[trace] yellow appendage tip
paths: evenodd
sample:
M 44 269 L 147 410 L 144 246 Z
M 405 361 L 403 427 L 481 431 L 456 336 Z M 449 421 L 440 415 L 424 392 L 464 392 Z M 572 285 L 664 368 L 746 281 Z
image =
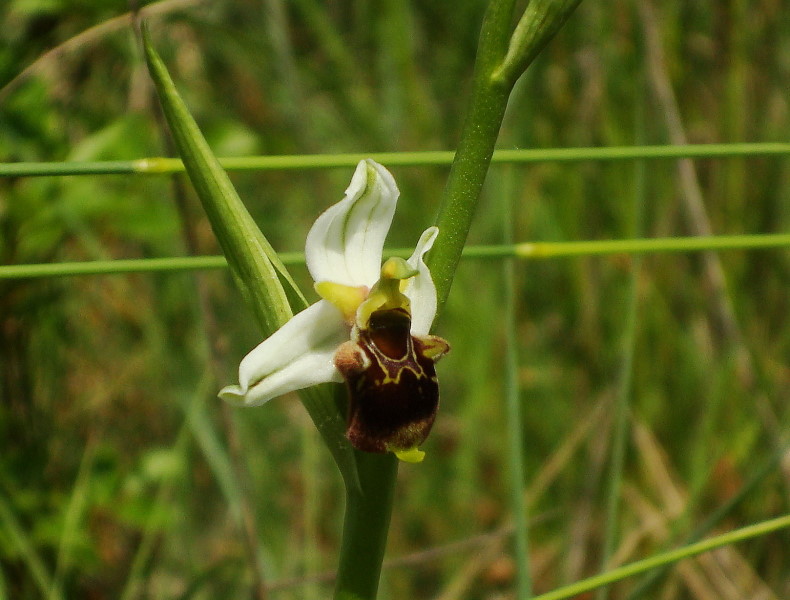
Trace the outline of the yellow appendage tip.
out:
M 425 452 L 420 450 L 416 447 L 407 450 L 395 451 L 394 453 L 399 460 L 409 463 L 418 463 L 422 462 L 425 456 Z

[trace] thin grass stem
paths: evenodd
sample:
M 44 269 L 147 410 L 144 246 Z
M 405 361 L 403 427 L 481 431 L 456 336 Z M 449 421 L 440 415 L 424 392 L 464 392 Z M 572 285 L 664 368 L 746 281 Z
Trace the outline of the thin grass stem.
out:
M 755 234 L 749 235 L 580 241 L 570 242 L 533 242 L 516 244 L 467 246 L 461 256 L 466 259 L 500 259 L 504 258 L 543 259 L 582 256 L 602 256 L 614 254 L 649 254 L 719 250 L 773 249 L 790 246 L 790 234 Z M 177 272 L 226 268 L 228 264 L 223 256 L 191 256 L 141 259 L 128 259 L 9 265 L 0 265 L 0 279 L 25 279 L 72 276 L 126 274 L 130 273 Z M 279 253 L 284 265 L 304 265 L 304 254 L 299 252 Z M 404 248 L 385 250 L 385 255 L 407 257 L 411 254 L 412 250 Z
M 615 547 L 618 535 L 622 485 L 628 434 L 628 418 L 632 388 L 632 373 L 637 331 L 639 278 L 641 267 L 641 259 L 637 257 L 632 263 L 628 294 L 626 319 L 623 338 L 621 366 L 618 375 L 618 386 L 615 408 L 611 458 L 609 468 L 606 497 L 606 518 L 604 536 L 600 562 L 602 573 L 607 568 Z M 636 236 L 641 234 L 645 200 L 646 178 L 645 161 L 640 161 L 634 164 L 633 213 L 629 234 Z M 636 132 L 637 142 L 644 138 L 644 123 L 642 103 L 638 103 L 636 110 Z M 598 589 L 597 600 L 605 600 L 608 596 L 608 586 Z
M 515 249 L 516 255 L 522 258 L 540 258 L 605 255 L 622 253 L 627 254 L 638 254 L 736 249 L 750 249 L 774 247 L 782 247 L 790 245 L 790 234 L 772 234 L 762 235 L 751 235 L 654 238 L 622 240 L 601 240 L 566 242 L 539 242 L 518 244 Z
M 503 149 L 494 151 L 490 162 L 497 164 L 522 164 L 548 162 L 617 161 L 624 160 L 698 158 L 720 158 L 776 156 L 790 155 L 790 143 L 726 143 L 720 144 L 656 145 L 533 149 Z M 456 153 L 449 151 L 421 151 L 417 152 L 397 152 L 227 157 L 218 159 L 223 169 L 230 171 L 264 171 L 303 170 L 352 167 L 365 158 L 371 158 L 389 167 L 402 166 L 446 166 L 452 163 Z M 183 162 L 178 158 L 151 157 L 125 161 L 47 162 L 28 162 L 0 163 L 0 177 L 141 174 L 159 175 L 184 172 Z
M 511 258 L 503 261 L 503 271 L 505 302 L 504 318 L 505 342 L 505 385 L 506 417 L 508 440 L 508 459 L 510 475 L 510 494 L 511 512 L 514 524 L 515 553 L 517 568 L 517 599 L 526 600 L 533 597 L 529 552 L 527 502 L 524 492 L 525 486 L 524 443 L 523 424 L 518 376 L 518 349 L 516 295 L 516 270 L 515 260 Z M 512 202 L 510 193 L 503 193 L 503 221 L 504 239 L 505 243 L 512 242 Z
M 18 552 L 20 560 L 29 571 L 32 579 L 41 593 L 41 597 L 53 600 L 61 600 L 62 596 L 57 588 L 53 588 L 53 579 L 44 561 L 37 551 L 33 541 L 26 532 L 14 513 L 13 507 L 0 490 L 0 524 L 10 545 Z
M 73 549 L 79 536 L 79 528 L 85 513 L 89 498 L 90 474 L 94 464 L 96 444 L 92 436 L 87 442 L 79 465 L 77 474 L 65 513 L 64 522 L 59 541 L 52 586 L 48 598 L 52 600 L 62 597 L 63 582 L 74 560 Z
M 741 486 L 739 490 L 695 528 L 686 539 L 686 543 L 692 543 L 697 541 L 723 521 L 732 511 L 739 504 L 764 481 L 769 474 L 775 471 L 790 448 L 786 446 L 781 447 L 761 463 L 757 465 L 747 481 Z M 649 598 L 654 586 L 665 576 L 671 565 L 666 564 L 645 575 L 629 593 L 625 600 L 638 600 L 642 598 Z
M 779 530 L 790 527 L 790 514 L 764 521 L 729 532 L 724 534 L 627 564 L 609 571 L 574 583 L 535 597 L 534 600 L 560 600 L 572 597 L 650 570 L 667 565 L 742 541 L 766 535 Z

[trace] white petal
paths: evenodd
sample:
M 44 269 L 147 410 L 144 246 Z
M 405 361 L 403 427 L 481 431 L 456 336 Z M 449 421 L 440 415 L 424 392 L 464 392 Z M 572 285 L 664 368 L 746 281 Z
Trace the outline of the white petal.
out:
M 319 216 L 309 233 L 306 242 L 306 259 L 308 268 L 315 281 L 330 281 L 352 286 L 371 286 L 378 280 L 384 242 L 392 220 L 399 192 L 392 176 L 384 167 L 369 159 L 359 163 L 343 200 L 331 207 Z
M 328 302 L 322 300 L 294 316 L 281 328 L 251 351 L 241 362 L 239 369 L 239 386 L 227 386 L 219 394 L 223 399 L 247 405 L 257 405 L 284 393 L 326 381 L 339 381 L 332 359 L 335 350 L 343 341 L 348 339 L 348 329 L 340 312 Z
M 427 335 L 436 316 L 437 304 L 436 289 L 429 270 L 423 259 L 425 254 L 431 249 L 439 231 L 437 227 L 430 227 L 423 232 L 413 254 L 407 261 L 411 267 L 418 270 L 418 274 L 409 280 L 403 293 L 408 297 L 411 303 L 412 321 L 411 331 L 413 335 Z
M 220 391 L 219 396 L 230 403 L 246 406 L 258 406 L 275 397 L 300 389 L 327 382 L 343 382 L 342 376 L 336 368 L 333 360 L 337 345 L 333 345 L 321 351 L 314 351 L 299 358 L 278 371 L 274 372 L 250 387 L 245 391 L 239 386 L 229 386 Z

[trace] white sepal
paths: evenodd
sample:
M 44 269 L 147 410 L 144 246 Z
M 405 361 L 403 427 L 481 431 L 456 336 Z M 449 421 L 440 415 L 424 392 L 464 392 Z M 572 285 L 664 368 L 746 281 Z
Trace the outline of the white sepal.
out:
M 228 386 L 220 391 L 219 397 L 232 404 L 243 406 L 259 406 L 271 399 L 293 391 L 328 382 L 342 382 L 343 378 L 334 365 L 333 359 L 336 348 L 335 344 L 332 347 L 301 356 L 281 369 L 272 373 L 244 391 L 238 386 Z
M 322 382 L 342 380 L 332 361 L 332 357 L 338 345 L 348 338 L 348 329 L 340 312 L 328 302 L 321 300 L 296 315 L 278 330 L 249 353 L 241 362 L 239 369 L 239 385 L 229 386 L 220 391 L 220 398 L 239 404 L 259 405 L 276 396 Z
M 371 286 L 378 280 L 384 242 L 392 221 L 399 192 L 394 180 L 386 169 L 372 160 L 363 160 L 358 165 L 343 199 L 320 215 L 308 234 L 306 242 L 306 263 L 315 282 L 330 281 L 351 286 Z

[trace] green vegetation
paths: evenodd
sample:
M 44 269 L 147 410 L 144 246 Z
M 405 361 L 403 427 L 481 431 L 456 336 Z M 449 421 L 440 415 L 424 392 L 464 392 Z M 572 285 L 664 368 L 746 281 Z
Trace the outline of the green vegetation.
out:
M 790 507 L 790 480 L 786 469 L 790 424 L 790 268 L 789 53 L 790 2 L 584 2 L 516 86 L 496 148 L 545 150 L 536 162 L 492 163 L 472 228 L 471 245 L 537 245 L 495 251 L 485 260 L 463 258 L 437 330 L 454 348 L 438 367 L 443 401 L 424 464 L 400 467 L 380 598 L 479 599 L 543 593 L 643 558 L 660 567 L 665 552 L 754 524 L 722 541 L 729 545 L 667 570 L 625 569 L 596 581 L 610 598 L 790 597 L 786 523 Z M 0 276 L 0 598 L 326 598 L 337 563 L 343 507 L 341 478 L 297 398 L 288 396 L 257 409 L 232 409 L 215 399 L 219 388 L 235 379 L 238 361 L 262 336 L 220 260 L 195 273 L 170 262 L 157 271 L 62 277 Z M 484 2 L 397 2 L 210 2 L 167 0 L 145 8 L 157 48 L 217 157 L 402 153 L 456 149 L 468 101 Z M 173 155 L 135 35 L 124 2 L 11 0 L 0 9 L 0 265 L 4 266 L 218 254 L 219 247 L 185 177 L 169 174 L 173 162 L 139 163 L 139 159 Z M 230 172 L 240 196 L 275 249 L 298 254 L 312 220 L 343 193 L 354 158 L 327 156 L 324 167 L 300 157 Z M 389 163 L 403 194 L 388 245 L 407 248 L 435 218 L 448 174 L 447 157 L 400 154 Z M 38 176 L 35 164 L 23 175 L 7 163 L 96 163 L 113 161 L 82 176 Z M 604 240 L 712 235 L 726 239 L 608 247 Z M 703 146 L 683 163 L 652 145 L 772 143 L 759 147 Z M 304 290 L 311 282 L 299 261 L 290 269 Z M 526 506 L 530 538 L 513 534 Z M 641 147 L 625 156 L 586 147 Z M 530 570 L 515 561 L 529 551 Z

